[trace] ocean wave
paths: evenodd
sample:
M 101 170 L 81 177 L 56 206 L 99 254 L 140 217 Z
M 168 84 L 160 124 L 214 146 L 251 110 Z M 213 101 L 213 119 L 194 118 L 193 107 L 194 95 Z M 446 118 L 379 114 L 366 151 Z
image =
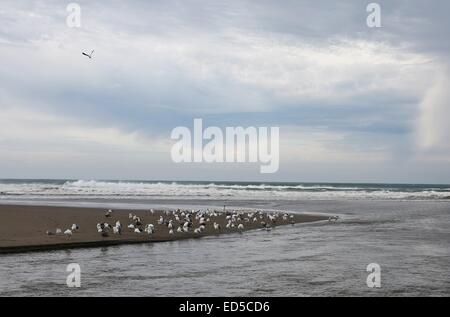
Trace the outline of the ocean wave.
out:
M 68 187 L 95 188 L 120 188 L 124 189 L 129 188 L 143 189 L 147 188 L 151 189 L 161 187 L 172 188 L 188 186 L 192 188 L 228 189 L 233 190 L 278 191 L 347 191 L 352 190 L 355 191 L 376 191 L 380 188 L 372 187 L 351 187 L 339 185 L 283 185 L 261 184 L 218 184 L 214 183 L 202 184 L 189 183 L 167 182 L 128 182 L 116 181 L 112 182 L 104 181 L 96 181 L 92 180 L 88 181 L 80 180 L 75 181 L 70 181 L 65 183 L 64 186 Z
M 177 198 L 212 199 L 217 198 L 275 200 L 279 199 L 288 200 L 317 199 L 402 199 L 406 200 L 423 199 L 434 200 L 449 199 L 450 193 L 448 186 L 414 185 L 364 184 L 295 183 L 241 183 L 219 182 L 170 182 L 158 181 L 154 182 L 142 181 L 108 181 L 86 180 L 66 180 L 64 181 L 16 181 L 0 182 L 0 192 L 2 196 L 22 195 L 52 197 L 96 197 L 100 198 L 105 197 L 121 199 L 128 198 Z

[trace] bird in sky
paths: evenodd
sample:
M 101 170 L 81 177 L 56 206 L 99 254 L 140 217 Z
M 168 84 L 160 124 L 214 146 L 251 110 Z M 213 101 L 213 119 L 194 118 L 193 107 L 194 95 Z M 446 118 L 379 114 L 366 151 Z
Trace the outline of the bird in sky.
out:
M 84 52 L 82 52 L 82 56 L 83 55 L 89 58 L 90 59 L 92 59 L 94 51 L 93 49 L 91 53 L 92 54 L 88 54 Z

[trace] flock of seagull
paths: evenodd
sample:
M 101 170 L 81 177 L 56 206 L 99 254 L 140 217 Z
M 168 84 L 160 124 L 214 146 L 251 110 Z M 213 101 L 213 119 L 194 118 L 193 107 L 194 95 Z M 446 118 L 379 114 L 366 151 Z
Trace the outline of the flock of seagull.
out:
M 79 226 L 77 224 L 73 224 L 70 229 L 68 229 L 63 232 L 62 229 L 58 228 L 53 232 L 49 230 L 46 231 L 46 235 L 61 235 L 72 236 L 73 233 L 79 230 Z
M 286 223 L 295 224 L 294 216 L 279 212 L 267 213 L 259 211 L 251 212 L 233 211 L 219 212 L 211 210 L 183 210 L 178 209 L 173 211 L 163 211 L 155 224 L 151 223 L 144 224 L 141 218 L 135 214 L 129 213 L 128 218 L 129 222 L 126 226 L 128 232 L 139 234 L 146 234 L 150 236 L 154 234 L 158 225 L 158 230 L 165 230 L 170 235 L 191 233 L 198 234 L 204 233 L 208 226 L 218 233 L 222 230 L 218 217 L 225 217 L 225 228 L 229 230 L 233 229 L 242 232 L 247 226 L 258 227 L 265 230 L 270 231 L 273 225 L 282 220 Z M 97 232 L 103 237 L 107 237 L 111 235 L 121 235 L 124 230 L 122 223 L 118 220 L 111 224 L 107 222 L 101 222 L 96 225 Z M 46 235 L 64 235 L 70 237 L 80 229 L 77 224 L 73 224 L 70 228 L 64 231 L 57 227 L 56 232 L 46 231 Z M 109 210 L 104 215 L 106 219 L 114 216 L 114 210 Z M 337 221 L 338 217 L 330 217 L 329 221 Z M 152 216 L 156 212 L 152 209 L 148 211 Z

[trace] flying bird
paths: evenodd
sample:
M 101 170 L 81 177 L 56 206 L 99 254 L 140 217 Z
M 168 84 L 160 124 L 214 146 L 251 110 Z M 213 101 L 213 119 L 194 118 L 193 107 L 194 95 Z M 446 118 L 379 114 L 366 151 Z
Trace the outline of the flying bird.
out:
M 82 55 L 86 56 L 90 59 L 92 59 L 92 58 L 94 51 L 93 49 L 91 53 L 92 54 L 88 54 L 84 52 L 82 52 Z

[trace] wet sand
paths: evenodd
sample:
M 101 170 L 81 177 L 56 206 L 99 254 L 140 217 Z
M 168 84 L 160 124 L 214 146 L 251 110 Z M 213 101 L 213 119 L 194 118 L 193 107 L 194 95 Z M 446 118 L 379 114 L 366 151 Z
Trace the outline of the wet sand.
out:
M 105 216 L 106 209 L 63 207 L 0 205 L 0 254 L 75 248 L 97 247 L 122 244 L 144 243 L 169 241 L 182 239 L 197 238 L 205 236 L 241 232 L 258 229 L 263 229 L 261 222 L 265 222 L 272 228 L 277 226 L 327 220 L 327 217 L 316 215 L 294 214 L 292 218 L 283 219 L 283 212 L 273 223 L 264 212 L 257 216 L 257 221 L 244 221 L 248 216 L 248 212 L 242 212 L 243 220 L 235 222 L 235 228 L 226 228 L 227 221 L 225 213 L 218 211 L 216 217 L 209 217 L 210 221 L 206 223 L 206 229 L 200 233 L 194 233 L 194 229 L 199 227 L 198 219 L 192 216 L 193 224 L 192 228 L 188 233 L 175 231 L 185 221 L 178 222 L 171 212 L 168 216 L 162 211 L 156 211 L 152 214 L 149 210 L 114 210 L 109 218 Z M 155 227 L 155 232 L 151 235 L 144 232 L 139 234 L 126 227 L 132 222 L 129 218 L 130 212 L 139 217 L 144 225 L 152 223 Z M 120 221 L 123 227 L 121 235 L 117 235 L 110 232 L 108 237 L 104 237 L 98 232 L 96 227 L 98 223 L 107 223 L 113 226 L 116 221 Z M 46 235 L 47 231 L 55 232 L 59 227 L 63 232 L 71 228 L 72 224 L 77 224 L 80 228 L 70 236 L 61 235 Z M 157 223 L 161 215 L 166 220 L 173 220 L 174 234 L 170 235 L 167 225 Z M 213 223 L 216 222 L 221 226 L 221 230 L 214 229 Z M 243 231 L 237 228 L 241 223 L 244 227 Z M 260 219 L 261 214 L 264 219 Z

